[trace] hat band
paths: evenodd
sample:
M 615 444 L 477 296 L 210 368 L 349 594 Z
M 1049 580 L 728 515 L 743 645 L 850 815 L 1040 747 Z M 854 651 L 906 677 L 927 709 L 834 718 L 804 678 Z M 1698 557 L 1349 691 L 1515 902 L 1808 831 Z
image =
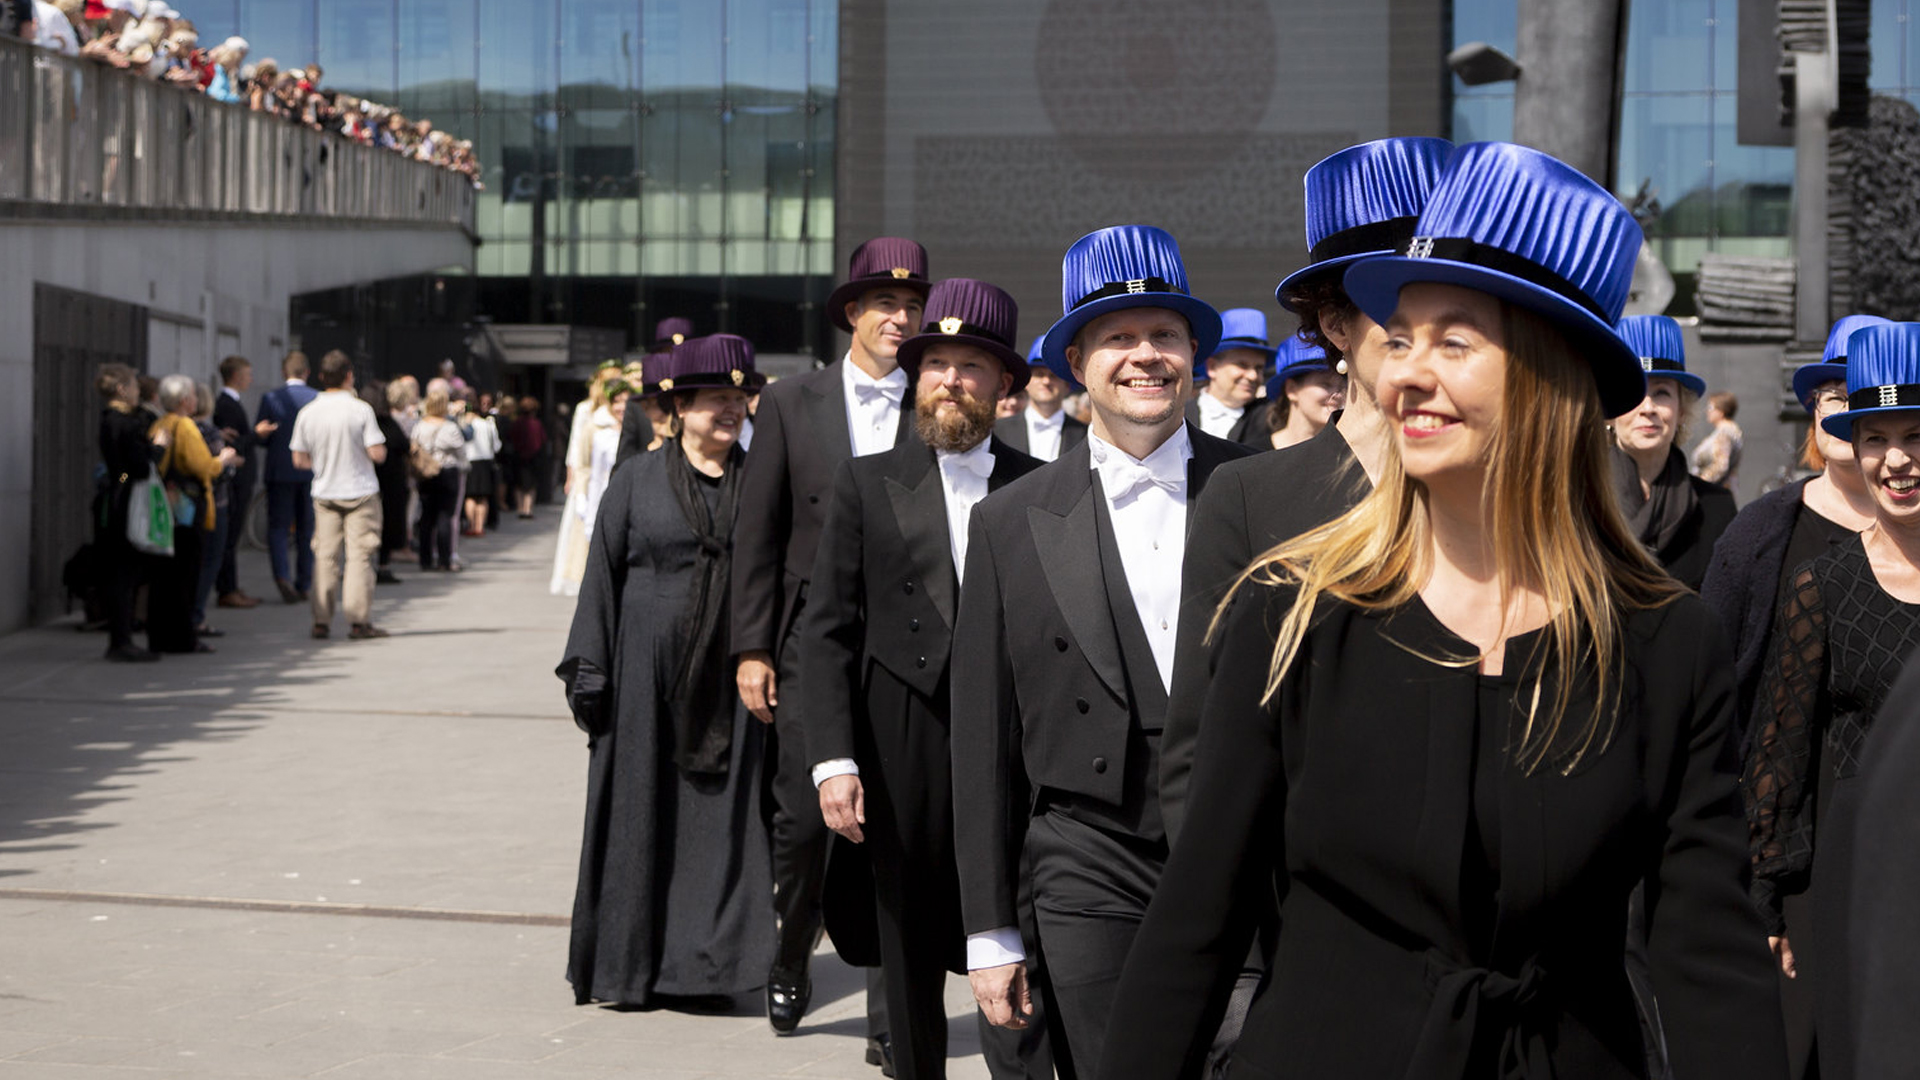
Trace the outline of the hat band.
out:
M 984 338 L 1003 346 L 1011 348 L 1009 340 L 1000 334 L 977 324 L 969 323 L 954 317 L 949 317 L 944 319 L 932 320 L 926 323 L 921 332 L 922 334 L 961 335 Z
M 1651 372 L 1671 371 L 1685 373 L 1686 369 L 1682 363 L 1668 358 L 1642 356 L 1640 361 L 1644 371 Z
M 1217 347 L 1216 352 L 1235 347 L 1244 347 L 1250 344 L 1256 345 L 1262 348 L 1271 348 L 1270 342 L 1266 338 L 1249 336 L 1224 337 Z
M 1336 232 L 1324 238 L 1310 249 L 1310 261 L 1317 263 L 1363 253 L 1401 250 L 1413 237 L 1418 216 L 1409 215 L 1353 226 Z
M 1920 408 L 1920 384 L 1890 384 L 1861 389 L 1848 394 L 1848 407 L 1850 411 L 1880 408 Z
M 1470 264 L 1504 273 L 1531 283 L 1572 302 L 1609 325 L 1615 321 L 1583 290 L 1547 267 L 1503 249 L 1465 238 L 1443 238 L 1415 236 L 1408 243 L 1404 255 L 1413 258 L 1433 258 Z
M 1187 290 L 1158 277 L 1151 276 L 1143 278 L 1110 283 L 1081 297 L 1069 310 L 1076 310 L 1090 303 L 1107 297 L 1151 293 L 1167 293 L 1187 295 Z

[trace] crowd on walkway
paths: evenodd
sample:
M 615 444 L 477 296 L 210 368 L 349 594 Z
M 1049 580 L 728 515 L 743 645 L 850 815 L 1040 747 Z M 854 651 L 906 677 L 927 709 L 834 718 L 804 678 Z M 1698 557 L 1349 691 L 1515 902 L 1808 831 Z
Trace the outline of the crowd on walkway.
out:
M 247 64 L 251 45 L 237 35 L 209 48 L 202 48 L 195 25 L 163 0 L 0 0 L 0 33 L 32 41 L 62 55 L 86 58 L 153 79 L 366 145 L 377 146 L 463 174 L 481 188 L 480 167 L 471 143 L 436 129 L 430 119 L 407 117 L 396 108 L 322 86 L 323 71 L 319 64 L 282 68 L 273 58 Z
M 100 367 L 95 384 L 102 401 L 93 542 L 69 564 L 68 587 L 86 598 L 89 621 L 108 631 L 107 660 L 149 662 L 166 653 L 214 653 L 219 609 L 249 609 L 264 602 L 241 589 L 238 560 L 256 483 L 262 483 L 267 554 L 278 600 L 310 608 L 312 638 L 329 638 L 338 613 L 350 640 L 387 636 L 371 619 L 374 589 L 402 584 L 395 559 L 414 559 L 422 573 L 459 573 L 458 539 L 483 536 L 507 518 L 530 519 L 550 454 L 539 401 L 477 391 L 457 375 L 450 360 L 423 387 L 412 375 L 358 386 L 350 357 L 330 351 L 314 369 L 304 353 L 293 350 L 280 363 L 280 377 L 249 418 L 242 396 L 253 385 L 253 364 L 239 355 L 221 361 L 218 389 L 178 373 L 155 378 L 114 363 Z
M 747 340 L 670 320 L 642 366 L 603 369 L 577 413 L 553 589 L 579 597 L 558 675 L 588 745 L 587 808 L 566 973 L 577 1002 L 701 1011 L 759 991 L 775 1035 L 795 1032 L 811 1008 L 810 958 L 824 931 L 844 960 L 867 968 L 868 1062 L 906 1078 L 946 1075 L 945 975 L 967 976 L 993 1076 L 1841 1077 L 1904 1075 L 1916 1053 L 1914 777 L 1920 770 L 1920 669 L 1901 672 L 1920 641 L 1920 325 L 1850 314 L 1792 384 L 1810 419 L 1804 479 L 1738 508 L 1739 404 L 1688 368 L 1683 328 L 1667 316 L 1622 314 L 1643 236 L 1631 213 L 1603 188 L 1552 157 L 1512 144 L 1388 138 L 1335 153 L 1305 174 L 1308 260 L 1275 289 L 1300 331 L 1275 342 L 1262 309 L 1217 310 L 1194 295 L 1174 236 L 1138 224 L 1096 229 L 1063 255 L 1061 316 L 1023 354 L 1014 298 L 985 280 L 932 278 L 925 248 L 893 236 L 861 244 L 825 307 L 851 346 L 826 368 L 766 384 Z M 1688 420 L 1703 407 L 1711 428 L 1689 455 Z

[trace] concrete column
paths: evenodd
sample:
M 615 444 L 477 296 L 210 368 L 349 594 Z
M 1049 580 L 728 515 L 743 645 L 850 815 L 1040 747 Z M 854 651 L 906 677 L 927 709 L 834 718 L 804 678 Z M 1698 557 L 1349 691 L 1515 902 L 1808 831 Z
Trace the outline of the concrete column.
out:
M 1615 153 L 1618 125 L 1618 84 L 1625 15 L 1624 0 L 1526 0 L 1518 8 L 1517 49 L 1522 72 L 1515 85 L 1514 141 L 1554 155 L 1611 190 L 1614 185 Z
M 1795 303 L 1795 339 L 1804 342 L 1823 342 L 1831 320 L 1828 218 L 1829 121 L 1837 100 L 1829 55 L 1817 52 L 1794 52 L 1796 101 L 1794 114 L 1795 192 L 1793 230 L 1797 268 Z

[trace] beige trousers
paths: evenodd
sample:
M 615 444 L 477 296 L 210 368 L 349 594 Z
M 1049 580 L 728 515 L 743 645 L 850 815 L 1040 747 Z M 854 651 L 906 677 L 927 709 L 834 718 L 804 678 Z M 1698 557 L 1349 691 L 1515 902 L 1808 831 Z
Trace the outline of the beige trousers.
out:
M 312 543 L 315 565 L 311 602 L 313 624 L 329 627 L 337 602 L 350 624 L 369 624 L 376 572 L 375 559 L 379 546 L 383 520 L 381 499 L 377 493 L 353 500 L 314 499 L 314 529 Z M 344 568 L 340 562 L 343 543 L 345 550 Z

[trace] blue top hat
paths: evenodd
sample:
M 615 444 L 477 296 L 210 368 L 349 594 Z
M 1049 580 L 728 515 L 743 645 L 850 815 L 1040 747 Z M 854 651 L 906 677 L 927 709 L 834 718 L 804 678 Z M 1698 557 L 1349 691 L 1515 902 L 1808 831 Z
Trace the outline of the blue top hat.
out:
M 1822 362 L 1805 364 L 1796 369 L 1792 377 L 1792 387 L 1796 400 L 1811 409 L 1811 398 L 1815 389 L 1826 382 L 1846 380 L 1847 374 L 1847 341 L 1854 332 L 1866 326 L 1891 325 L 1890 320 L 1874 315 L 1854 314 L 1843 317 L 1834 323 L 1827 339 Z
M 1250 349 L 1263 354 L 1263 366 L 1274 359 L 1277 350 L 1268 342 L 1266 315 L 1259 310 L 1252 308 L 1235 308 L 1221 312 L 1222 336 L 1212 355 L 1217 355 L 1230 349 Z M 1209 356 L 1196 360 L 1192 377 L 1197 381 L 1208 378 L 1207 369 Z
M 923 331 L 901 342 L 897 355 L 898 364 L 916 378 L 920 357 L 929 346 L 942 343 L 964 344 L 984 351 L 998 359 L 1004 371 L 1013 377 L 1012 394 L 1025 387 L 1030 378 L 1030 368 L 1013 346 L 1018 314 L 1017 303 L 1008 293 L 986 282 L 967 278 L 951 278 L 934 285 L 926 302 Z
M 1276 299 L 1294 311 L 1287 293 L 1319 277 L 1335 277 L 1354 261 L 1369 255 L 1385 255 L 1404 249 L 1413 234 L 1413 227 L 1454 148 L 1451 142 L 1440 138 L 1410 137 L 1377 140 L 1348 148 L 1321 160 L 1304 174 L 1306 233 L 1310 264 L 1288 276 L 1276 289 Z
M 1920 410 L 1920 323 L 1882 323 L 1858 328 L 1846 341 L 1848 409 L 1820 421 L 1829 434 L 1852 441 L 1854 421 L 1861 417 L 1893 412 Z
M 1284 395 L 1285 382 L 1289 379 L 1315 371 L 1328 371 L 1333 370 L 1322 347 L 1309 344 L 1296 337 L 1290 337 L 1281 345 L 1276 374 L 1267 381 L 1266 396 L 1272 401 Z
M 1615 328 L 1619 336 L 1638 356 L 1647 379 L 1669 377 L 1698 396 L 1706 394 L 1705 380 L 1685 368 L 1684 341 L 1680 326 L 1674 319 L 1660 315 L 1630 315 L 1622 318 Z
M 1191 296 L 1176 240 L 1165 231 L 1151 226 L 1127 225 L 1098 229 L 1075 242 L 1064 255 L 1062 267 L 1063 316 L 1044 334 L 1041 358 L 1056 374 L 1071 380 L 1073 376 L 1064 352 L 1084 324 L 1110 312 L 1131 308 L 1154 307 L 1175 311 L 1187 320 L 1195 345 L 1195 359 L 1212 355 L 1221 336 L 1221 317 L 1212 306 Z
M 1348 268 L 1344 281 L 1348 296 L 1377 323 L 1390 320 L 1403 286 L 1422 282 L 1448 284 L 1479 291 L 1533 312 L 1558 327 L 1575 353 L 1586 358 L 1592 368 L 1603 414 L 1611 418 L 1631 410 L 1646 396 L 1640 357 L 1613 331 L 1629 291 L 1643 233 L 1631 213 L 1609 192 L 1573 168 L 1544 153 L 1514 144 L 1487 142 L 1459 147 L 1416 224 L 1416 234 L 1402 255 L 1359 260 Z

